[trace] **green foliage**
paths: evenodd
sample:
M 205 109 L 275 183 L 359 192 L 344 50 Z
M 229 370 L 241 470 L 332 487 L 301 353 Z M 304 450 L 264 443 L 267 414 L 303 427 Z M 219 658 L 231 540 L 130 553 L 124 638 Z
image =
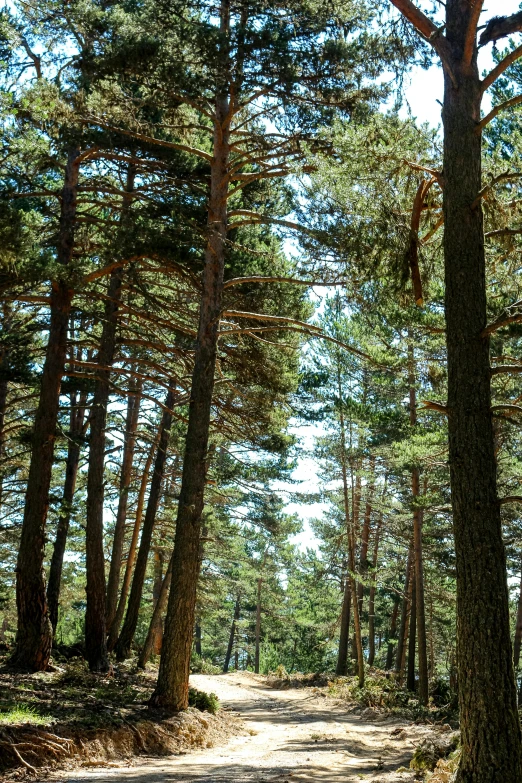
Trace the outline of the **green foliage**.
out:
M 34 708 L 22 703 L 4 712 L 0 712 L 0 725 L 15 725 L 26 724 L 38 726 L 45 726 L 52 722 L 52 717 L 47 715 L 40 715 Z
M 189 688 L 189 705 L 196 708 L 201 711 L 207 711 L 214 715 L 219 711 L 219 700 L 215 693 L 207 693 L 194 688 Z

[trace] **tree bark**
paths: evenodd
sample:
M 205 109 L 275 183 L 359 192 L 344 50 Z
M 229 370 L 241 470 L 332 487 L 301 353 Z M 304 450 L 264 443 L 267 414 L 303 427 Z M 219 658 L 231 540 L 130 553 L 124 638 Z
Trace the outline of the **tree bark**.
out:
M 121 591 L 115 616 L 110 630 L 107 644 L 109 653 L 113 650 L 118 639 L 120 627 L 125 611 L 127 598 L 130 587 L 135 560 L 136 553 L 143 515 L 143 511 L 151 466 L 158 446 L 162 431 L 162 425 L 160 424 L 156 437 L 150 448 L 149 453 L 143 471 L 138 497 L 136 513 L 131 540 L 129 548 Z
M 52 645 L 52 628 L 48 613 L 43 566 L 45 550 L 45 534 L 59 405 L 60 386 L 65 367 L 68 326 L 73 292 L 65 278 L 52 281 L 50 300 L 50 330 L 41 380 L 40 396 L 34 423 L 31 457 L 25 500 L 24 515 L 17 564 L 17 582 L 16 589 L 18 625 L 15 650 L 11 663 L 18 668 L 39 671 L 47 669 Z M 74 241 L 79 163 L 79 149 L 74 149 L 69 152 L 61 198 L 59 234 L 56 250 L 57 260 L 64 273 L 72 260 Z
M 236 600 L 233 619 L 230 633 L 228 645 L 223 668 L 223 672 L 227 673 L 228 671 L 232 654 L 235 640 L 236 626 L 240 616 L 240 596 L 239 594 Z
M 346 676 L 348 669 L 348 659 L 349 637 L 350 626 L 351 604 L 351 587 L 349 575 L 347 572 L 345 579 L 342 608 L 338 655 L 336 669 L 336 674 L 340 676 Z
M 111 629 L 117 610 L 119 584 L 125 537 L 125 529 L 127 516 L 128 500 L 131 483 L 133 463 L 139 414 L 142 383 L 141 379 L 135 386 L 135 393 L 128 396 L 126 423 L 119 490 L 119 496 L 114 533 L 110 567 L 107 588 L 107 628 Z
M 369 601 L 369 617 L 368 624 L 369 642 L 368 665 L 373 666 L 375 658 L 375 606 L 376 584 L 376 576 L 378 557 L 378 551 L 383 518 L 381 513 L 376 527 L 371 568 L 372 568 L 372 583 L 370 588 Z
M 480 117 L 481 91 L 476 44 L 470 65 L 465 64 L 463 55 L 473 4 L 450 0 L 446 4 L 446 35 L 453 57 L 454 84 L 446 70 L 443 109 L 444 141 L 443 165 L 444 175 L 443 208 L 444 218 L 445 304 L 447 348 L 449 456 L 457 580 L 457 657 L 462 756 L 457 783 L 519 783 L 522 778 L 522 746 L 511 647 L 506 563 L 496 482 L 496 466 L 491 405 L 489 338 L 482 335 L 487 323 L 484 235 L 481 199 L 481 134 L 476 130 Z
M 87 400 L 86 392 L 82 392 L 78 401 L 76 393 L 71 394 L 70 428 L 63 495 L 51 560 L 47 588 L 47 596 L 49 616 L 52 625 L 54 638 L 57 626 L 63 562 L 72 510 L 72 506 L 81 452 L 81 439 L 83 435 L 84 428 L 85 408 Z
M 164 476 L 168 445 L 172 420 L 172 410 L 174 403 L 174 392 L 170 388 L 165 401 L 165 409 L 162 415 L 161 434 L 152 477 L 149 495 L 131 589 L 124 623 L 118 640 L 115 649 L 117 660 L 124 660 L 129 656 L 137 624 L 148 560 L 157 511 L 161 496 L 161 489 Z
M 211 163 L 208 221 L 208 242 L 205 255 L 198 332 L 192 381 L 188 423 L 174 546 L 172 585 L 167 613 L 161 662 L 156 690 L 151 699 L 151 706 L 164 706 L 176 710 L 186 709 L 188 702 L 188 683 L 191 654 L 199 561 L 198 555 L 207 465 L 207 453 L 216 359 L 219 323 L 222 304 L 227 214 L 230 119 L 230 110 L 227 87 L 219 85 L 216 96 L 213 147 L 213 159 Z M 220 28 L 224 38 L 228 37 L 230 13 L 228 0 L 222 0 Z M 220 81 L 224 86 L 227 82 L 228 58 L 225 45 L 222 57 Z

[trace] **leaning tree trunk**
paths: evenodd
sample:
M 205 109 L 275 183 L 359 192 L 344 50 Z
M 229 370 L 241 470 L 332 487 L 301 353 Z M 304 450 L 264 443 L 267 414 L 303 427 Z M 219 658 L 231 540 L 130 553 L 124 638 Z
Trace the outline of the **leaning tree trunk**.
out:
M 336 670 L 336 675 L 343 676 L 347 675 L 348 663 L 349 633 L 350 629 L 351 601 L 351 586 L 349 574 L 347 573 L 345 578 L 341 616 L 341 620 L 339 640 L 339 646 Z
M 71 399 L 70 428 L 63 495 L 49 571 L 47 590 L 48 611 L 53 630 L 53 638 L 56 634 L 63 563 L 71 515 L 81 451 L 81 440 L 83 433 L 85 410 L 87 395 L 83 392 L 77 401 L 76 393 L 72 393 Z
M 129 548 L 119 601 L 113 622 L 109 633 L 107 645 L 110 653 L 116 644 L 119 636 L 120 627 L 125 613 L 127 598 L 130 587 L 135 562 L 135 558 L 143 515 L 143 511 L 151 466 L 161 437 L 162 428 L 161 423 L 156 436 L 151 446 L 142 472 L 142 476 L 138 496 L 136 514 Z
M 66 361 L 67 335 L 73 292 L 66 279 L 58 279 L 52 283 L 50 298 L 50 321 L 49 336 L 41 379 L 40 397 L 34 423 L 31 458 L 25 501 L 24 514 L 18 555 L 16 592 L 18 621 L 16 643 L 12 664 L 18 668 L 39 671 L 47 669 L 52 645 L 52 626 L 49 618 L 43 569 L 45 549 L 45 534 L 59 406 L 60 387 Z M 79 163 L 79 150 L 75 149 L 69 152 L 62 192 L 57 258 L 60 267 L 65 275 L 73 255 Z
M 229 668 L 230 662 L 232 655 L 234 645 L 236 630 L 237 623 L 240 617 L 240 595 L 238 595 L 235 605 L 233 619 L 229 639 L 227 650 L 224 661 L 223 672 L 227 673 Z
M 107 588 L 106 610 L 107 618 L 107 629 L 111 629 L 117 611 L 119 583 L 124 544 L 129 492 L 131 484 L 132 471 L 140 406 L 141 386 L 141 381 L 139 381 L 128 398 L 124 444 L 120 477 L 118 506 L 117 510 Z
M 138 660 L 138 667 L 145 668 L 147 662 L 149 661 L 154 649 L 154 644 L 157 634 L 161 632 L 162 617 L 165 611 L 168 600 L 172 574 L 172 559 L 170 559 L 169 565 L 165 574 L 157 601 L 151 619 L 146 639 Z
M 172 410 L 174 403 L 174 391 L 169 389 L 165 402 L 165 408 L 162 415 L 161 434 L 152 477 L 148 500 L 132 584 L 124 623 L 118 640 L 115 649 L 117 660 L 121 661 L 129 657 L 132 643 L 136 629 L 153 532 L 161 495 L 161 489 L 164 477 L 168 445 L 172 420 Z
M 208 237 L 202 283 L 199 323 L 191 390 L 189 413 L 174 545 L 172 583 L 166 619 L 162 654 L 157 686 L 150 703 L 154 706 L 164 706 L 176 710 L 186 709 L 188 702 L 188 685 L 199 562 L 199 548 L 205 484 L 208 464 L 207 455 L 220 317 L 222 304 L 227 213 L 230 117 L 229 97 L 218 90 L 215 106 L 213 153 L 210 176 L 210 190 L 208 216 Z M 230 10 L 224 1 L 221 8 L 221 30 L 225 36 L 228 31 Z
M 444 175 L 443 208 L 444 215 L 445 305 L 447 350 L 449 455 L 456 562 L 457 606 L 457 657 L 462 757 L 457 779 L 459 783 L 519 783 L 522 778 L 522 745 L 512 658 L 506 566 L 496 479 L 496 466 L 491 405 L 489 338 L 484 335 L 487 317 L 484 234 L 481 200 L 481 135 L 476 128 L 480 120 L 481 90 L 475 45 L 470 65 L 464 65 L 465 40 L 473 4 L 458 0 L 446 0 L 446 36 L 451 50 L 454 84 L 446 70 L 443 110 L 444 140 L 443 167 Z

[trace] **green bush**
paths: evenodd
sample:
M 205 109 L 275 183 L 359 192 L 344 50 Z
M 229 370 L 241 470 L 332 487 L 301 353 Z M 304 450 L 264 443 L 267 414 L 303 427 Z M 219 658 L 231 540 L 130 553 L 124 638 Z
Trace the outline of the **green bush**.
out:
M 201 711 L 207 711 L 214 715 L 216 714 L 219 709 L 219 701 L 217 695 L 213 693 L 208 694 L 207 692 L 200 691 L 195 688 L 189 688 L 189 705 L 196 708 Z

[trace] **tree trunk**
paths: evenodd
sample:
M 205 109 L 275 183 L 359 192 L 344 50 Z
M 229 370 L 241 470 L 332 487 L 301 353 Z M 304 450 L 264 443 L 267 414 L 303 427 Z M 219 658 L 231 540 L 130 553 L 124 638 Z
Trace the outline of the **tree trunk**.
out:
M 4 374 L 8 368 L 8 361 L 10 352 L 7 347 L 2 354 L 0 362 L 0 367 L 2 371 L 0 379 L 0 508 L 2 504 L 3 494 L 3 479 L 5 442 L 4 433 L 9 385 L 7 374 Z M 5 334 L 9 332 L 11 328 L 12 302 L 4 302 L 3 307 L 2 332 Z
M 137 504 L 136 514 L 133 529 L 120 596 L 115 616 L 110 631 L 107 644 L 109 653 L 113 650 L 118 639 L 120 627 L 125 612 L 127 597 L 131 582 L 142 519 L 146 493 L 148 485 L 149 475 L 153 459 L 158 446 L 162 431 L 162 425 L 160 424 L 157 435 L 150 448 L 148 456 L 143 470 Z
M 394 654 L 396 651 L 396 645 L 393 644 L 393 640 L 397 639 L 397 621 L 399 604 L 400 602 L 398 596 L 395 596 L 390 623 L 389 637 L 385 669 L 388 671 L 392 669 L 394 658 Z
M 382 512 L 376 526 L 372 562 L 372 583 L 370 588 L 369 603 L 369 618 L 368 622 L 369 630 L 369 644 L 368 665 L 373 666 L 375 658 L 375 606 L 376 584 L 376 576 L 380 536 L 382 525 Z
M 163 568 L 164 560 L 163 551 L 155 548 L 154 555 L 154 573 L 153 596 L 153 610 L 155 608 L 160 596 L 163 582 Z M 162 625 L 161 622 L 156 626 L 153 641 L 153 653 L 157 656 L 161 654 L 162 642 Z
M 140 406 L 141 390 L 142 383 L 140 380 L 135 387 L 135 393 L 128 396 L 126 423 L 119 490 L 119 496 L 107 589 L 107 628 L 111 630 L 117 610 L 119 582 L 125 537 L 125 531 L 129 492 L 131 484 L 132 471 Z
M 25 500 L 24 515 L 17 564 L 17 580 L 16 591 L 18 624 L 15 650 L 11 663 L 18 668 L 39 671 L 47 669 L 52 645 L 52 628 L 48 613 L 43 566 L 45 550 L 45 534 L 59 405 L 60 386 L 65 366 L 68 328 L 73 292 L 66 280 L 60 279 L 52 283 L 50 298 L 50 323 L 49 336 L 41 379 L 40 397 L 34 423 L 31 457 Z M 73 249 L 79 163 L 79 150 L 75 149 L 69 152 L 62 192 L 57 258 L 60 267 L 65 270 L 72 260 Z
M 487 322 L 484 237 L 481 198 L 481 135 L 476 128 L 480 119 L 481 89 L 476 44 L 470 65 L 464 64 L 465 41 L 474 3 L 446 0 L 446 35 L 452 54 L 454 85 L 446 70 L 443 112 L 444 138 L 443 170 L 444 174 L 443 207 L 444 219 L 445 303 L 447 351 L 449 455 L 457 579 L 457 657 L 462 757 L 457 779 L 459 783 L 519 783 L 522 778 L 522 745 L 512 658 L 506 566 L 496 482 L 496 467 L 491 406 L 489 339 L 482 334 Z
M 110 391 L 109 382 L 110 371 L 114 358 L 119 305 L 123 275 L 122 267 L 118 267 L 111 274 L 105 307 L 103 328 L 97 360 L 96 379 L 90 417 L 89 460 L 88 465 L 86 515 L 86 587 L 87 601 L 85 623 L 85 634 L 86 656 L 91 671 L 107 671 L 109 667 L 106 640 L 106 592 L 103 517 L 106 425 L 107 409 Z
M 517 671 L 519 666 L 522 637 L 522 572 L 521 574 L 518 603 L 517 610 L 516 625 L 514 638 L 513 657 L 515 671 Z
M 260 657 L 260 647 L 261 625 L 261 592 L 262 580 L 260 577 L 257 581 L 257 592 L 256 615 L 255 649 L 254 672 L 259 675 Z
M 345 578 L 341 619 L 338 656 L 336 670 L 336 674 L 340 676 L 346 676 L 348 668 L 348 658 L 349 636 L 351 608 L 351 586 L 348 572 Z
M 239 594 L 236 600 L 233 619 L 230 633 L 228 645 L 223 668 L 223 672 L 226 673 L 228 672 L 230 662 L 233 650 L 236 630 L 236 626 L 240 616 L 240 596 Z
M 195 653 L 201 658 L 202 656 L 202 647 L 201 643 L 202 639 L 201 634 L 201 627 L 199 619 L 195 622 L 195 643 L 194 641 Z
M 216 360 L 219 323 L 222 306 L 227 213 L 230 118 L 230 107 L 225 87 L 217 90 L 215 107 L 213 157 L 210 168 L 210 188 L 208 218 L 208 242 L 205 255 L 198 332 L 192 381 L 188 423 L 174 546 L 172 585 L 167 613 L 161 662 L 156 690 L 151 699 L 151 705 L 168 707 L 174 710 L 186 709 L 188 702 L 188 685 L 199 562 L 198 554 L 207 465 L 207 452 Z M 228 36 L 230 12 L 227 0 L 221 0 L 221 31 L 224 37 Z M 223 50 L 223 83 L 227 83 L 228 55 Z
M 156 517 L 161 495 L 161 489 L 164 476 L 168 445 L 172 420 L 172 410 L 174 403 L 174 392 L 170 388 L 165 401 L 165 409 L 162 415 L 161 434 L 152 477 L 149 495 L 131 589 L 124 623 L 118 640 L 115 649 L 117 660 L 121 661 L 129 657 L 132 643 L 137 625 L 148 559 Z
M 70 428 L 63 495 L 49 572 L 47 595 L 49 617 L 52 625 L 54 638 L 57 626 L 63 562 L 72 510 L 72 506 L 81 452 L 81 440 L 84 428 L 85 409 L 87 398 L 87 394 L 83 391 L 78 402 L 75 392 L 71 396 Z
M 415 576 L 413 572 L 412 576 L 410 622 L 408 653 L 407 680 L 407 689 L 411 692 L 416 692 L 416 687 L 415 659 L 416 653 L 416 627 L 417 617 L 416 610 L 417 596 Z
M 428 705 L 429 692 L 425 611 L 422 542 L 422 532 L 423 510 L 418 506 L 420 495 L 420 474 L 418 466 L 413 466 L 412 474 L 413 528 L 415 575 L 415 589 L 416 625 L 418 637 L 419 698 L 420 704 L 424 706 Z M 413 431 L 417 423 L 416 380 L 416 369 L 412 329 L 410 328 L 408 338 L 409 374 L 410 422 Z
M 374 475 L 375 457 L 371 456 L 369 460 L 369 473 L 370 475 L 366 490 L 366 496 L 365 511 L 361 537 L 361 545 L 359 561 L 359 569 L 362 579 L 358 584 L 358 589 L 357 589 L 359 605 L 359 613 L 362 620 L 365 589 L 364 582 L 368 572 L 368 553 L 370 530 L 371 516 L 374 486 Z
M 396 655 L 395 671 L 399 676 L 399 680 L 402 680 L 404 668 L 405 652 L 405 645 L 408 634 L 409 615 L 411 592 L 411 588 L 412 568 L 414 556 L 412 543 L 410 544 L 406 568 L 406 573 L 404 589 L 404 594 L 401 612 L 401 618 Z
M 170 559 L 168 567 L 164 577 L 159 595 L 153 613 L 149 626 L 148 632 L 145 643 L 139 657 L 138 666 L 143 669 L 153 653 L 154 643 L 158 633 L 161 633 L 162 617 L 165 611 L 168 600 L 172 574 L 172 559 Z

